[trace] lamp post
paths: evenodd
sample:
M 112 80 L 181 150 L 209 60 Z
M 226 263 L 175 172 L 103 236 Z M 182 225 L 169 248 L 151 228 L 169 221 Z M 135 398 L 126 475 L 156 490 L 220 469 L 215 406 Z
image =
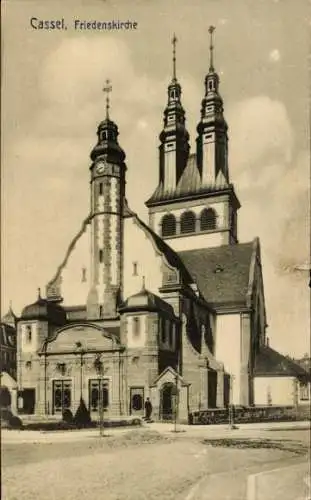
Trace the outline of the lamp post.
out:
M 235 426 L 234 425 L 234 419 L 233 400 L 233 384 L 235 377 L 233 374 L 231 374 L 230 379 L 230 395 L 229 414 L 229 426 L 232 430 Z
M 100 354 L 99 356 L 96 356 L 95 363 L 94 362 L 95 366 L 97 372 L 99 376 L 99 432 L 101 438 L 104 434 L 104 410 L 103 389 L 103 382 L 104 368 L 103 363 L 100 358 Z
M 80 400 L 84 399 L 83 398 L 83 356 L 84 356 L 86 351 L 85 350 L 82 345 L 81 342 L 76 342 L 76 344 L 77 350 L 80 355 Z
M 178 404 L 178 374 L 176 374 L 175 379 L 175 396 L 174 421 L 174 432 L 177 432 L 177 422 Z

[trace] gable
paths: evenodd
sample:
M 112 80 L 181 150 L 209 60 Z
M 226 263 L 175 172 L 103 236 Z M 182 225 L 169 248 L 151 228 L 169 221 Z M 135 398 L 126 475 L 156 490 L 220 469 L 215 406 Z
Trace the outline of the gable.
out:
M 184 386 L 191 385 L 187 383 L 186 383 L 182 377 L 171 367 L 170 366 L 166 368 L 165 368 L 163 372 L 156 378 L 151 386 L 161 386 L 165 384 L 171 384 L 176 385 L 176 380 L 178 385 Z
M 56 331 L 52 338 L 49 339 L 45 346 L 47 355 L 48 354 L 59 353 L 78 353 L 80 348 L 87 352 L 102 351 L 112 351 L 120 348 L 119 342 L 116 336 L 111 334 L 103 328 L 89 323 L 81 323 L 79 324 L 67 326 Z

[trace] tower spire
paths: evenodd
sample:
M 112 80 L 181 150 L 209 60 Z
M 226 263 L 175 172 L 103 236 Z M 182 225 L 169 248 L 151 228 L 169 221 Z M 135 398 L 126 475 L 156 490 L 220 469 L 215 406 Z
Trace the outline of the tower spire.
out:
M 108 79 L 107 78 L 105 87 L 103 88 L 103 92 L 107 93 L 106 94 L 106 119 L 110 119 L 109 118 L 110 100 L 109 95 L 112 90 L 112 86 L 110 80 Z
M 209 46 L 210 52 L 210 63 L 209 70 L 210 72 L 214 72 L 214 62 L 213 58 L 214 54 L 213 53 L 214 49 L 213 40 L 213 34 L 215 30 L 215 28 L 214 26 L 210 26 L 208 30 L 210 35 L 210 48 Z
M 173 82 L 175 82 L 177 81 L 176 74 L 176 47 L 177 41 L 178 41 L 176 36 L 174 32 L 174 34 L 172 39 L 173 51 Z

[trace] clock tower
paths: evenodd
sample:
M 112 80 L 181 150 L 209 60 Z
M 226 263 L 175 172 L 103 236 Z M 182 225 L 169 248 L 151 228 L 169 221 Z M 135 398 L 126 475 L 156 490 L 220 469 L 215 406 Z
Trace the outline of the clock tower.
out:
M 112 89 L 108 80 L 104 89 L 107 95 L 106 102 L 106 119 L 99 124 L 97 132 L 98 140 L 90 155 L 92 162 L 90 167 L 91 177 L 90 186 L 91 202 L 91 284 L 87 301 L 87 318 L 93 320 L 98 319 L 113 318 L 117 316 L 117 310 L 118 302 L 122 295 L 123 230 L 123 211 L 125 191 L 125 175 L 126 169 L 124 152 L 118 143 L 118 126 L 109 118 L 109 94 Z

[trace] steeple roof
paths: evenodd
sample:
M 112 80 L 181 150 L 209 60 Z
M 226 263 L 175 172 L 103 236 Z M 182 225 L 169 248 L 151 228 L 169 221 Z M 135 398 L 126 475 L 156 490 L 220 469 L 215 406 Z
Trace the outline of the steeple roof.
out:
M 119 134 L 117 125 L 110 119 L 110 104 L 109 93 L 111 92 L 112 88 L 109 80 L 106 80 L 106 85 L 103 90 L 106 92 L 106 116 L 104 120 L 100 122 L 97 131 L 98 141 L 92 150 L 90 156 L 93 162 L 94 162 L 98 159 L 102 158 L 110 162 L 114 162 L 118 164 L 123 164 L 126 156 L 125 153 L 118 143 L 118 136 Z
M 12 309 L 12 308 L 11 304 L 10 304 L 8 312 L 2 317 L 1 322 L 7 325 L 11 326 L 15 328 L 17 318 Z
M 171 316 L 174 316 L 174 311 L 171 305 L 170 305 L 155 294 L 154 294 L 143 287 L 141 291 L 129 297 L 125 302 L 119 309 L 120 312 L 127 312 L 144 311 L 148 312 L 151 311 L 158 312 L 162 311 L 167 313 Z
M 56 325 L 61 325 L 66 323 L 66 313 L 64 309 L 56 302 L 50 301 L 41 297 L 40 288 L 36 302 L 26 306 L 22 311 L 21 318 L 19 319 L 26 320 L 44 320 Z
M 229 192 L 234 200 L 235 204 L 240 208 L 240 204 L 236 196 L 234 189 L 233 184 L 228 184 L 223 175 L 219 171 L 215 184 L 206 185 L 202 185 L 201 177 L 197 163 L 197 158 L 196 154 L 191 154 L 188 159 L 187 164 L 175 189 L 175 190 L 168 192 L 164 189 L 163 183 L 160 182 L 156 189 L 149 199 L 146 202 L 146 206 L 152 206 L 152 205 L 162 201 L 178 201 L 176 200 L 192 197 L 196 197 L 200 198 L 207 195 L 218 194 L 222 192 Z

